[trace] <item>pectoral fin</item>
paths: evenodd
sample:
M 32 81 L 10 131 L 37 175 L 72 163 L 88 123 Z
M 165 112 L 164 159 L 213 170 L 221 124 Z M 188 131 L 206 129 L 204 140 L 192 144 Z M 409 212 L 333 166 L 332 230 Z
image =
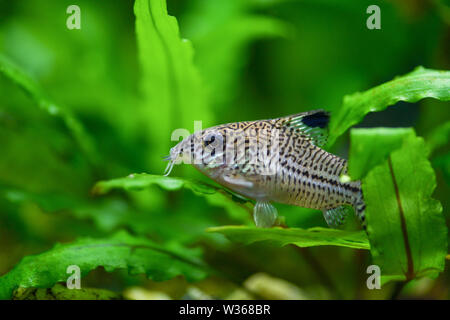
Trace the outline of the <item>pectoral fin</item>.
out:
M 253 213 L 256 226 L 260 228 L 269 228 L 273 226 L 277 218 L 278 214 L 276 209 L 270 202 L 266 201 L 257 201 L 254 207 L 254 213 Z
M 348 215 L 348 208 L 344 206 L 338 206 L 338 207 L 326 210 L 323 210 L 323 214 L 326 222 L 327 222 L 328 226 L 332 228 L 336 228 L 344 223 L 347 215 Z
M 244 177 L 240 175 L 224 175 L 223 177 L 224 181 L 228 183 L 237 187 L 242 187 L 251 188 L 253 187 L 253 183 Z

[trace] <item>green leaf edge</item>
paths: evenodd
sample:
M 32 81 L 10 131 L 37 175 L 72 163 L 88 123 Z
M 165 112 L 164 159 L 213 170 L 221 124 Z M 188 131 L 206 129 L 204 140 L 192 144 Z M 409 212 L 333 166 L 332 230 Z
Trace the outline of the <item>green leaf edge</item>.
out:
M 260 228 L 244 226 L 222 226 L 220 227 L 212 227 L 205 230 L 208 232 L 221 233 L 234 242 L 242 243 L 246 245 L 257 242 L 269 241 L 278 246 L 284 246 L 291 244 L 301 247 L 324 246 L 328 245 L 332 246 L 349 247 L 347 248 L 370 250 L 370 245 L 367 237 L 364 231 L 348 231 L 319 227 L 315 227 L 307 229 L 295 228 L 286 228 L 276 227 L 264 229 Z M 295 232 L 307 237 L 312 235 L 316 236 L 319 233 L 324 233 L 330 235 L 336 235 L 350 238 L 342 240 L 347 244 L 336 242 L 334 244 L 328 240 L 323 240 L 321 244 L 313 245 L 306 244 L 299 241 L 287 240 L 289 236 L 295 236 Z M 243 240 L 241 236 L 249 231 L 257 231 L 258 233 L 271 235 L 272 234 L 283 237 L 287 237 L 285 241 L 279 239 L 267 238 Z

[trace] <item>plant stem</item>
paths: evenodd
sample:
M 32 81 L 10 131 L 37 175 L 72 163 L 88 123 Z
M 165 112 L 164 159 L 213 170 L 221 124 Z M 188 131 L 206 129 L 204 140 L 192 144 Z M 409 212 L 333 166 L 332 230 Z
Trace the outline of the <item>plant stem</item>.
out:
M 410 280 L 405 280 L 407 281 L 404 281 L 396 283 L 396 284 L 390 298 L 390 300 L 397 300 L 401 292 L 405 286 L 409 281 Z

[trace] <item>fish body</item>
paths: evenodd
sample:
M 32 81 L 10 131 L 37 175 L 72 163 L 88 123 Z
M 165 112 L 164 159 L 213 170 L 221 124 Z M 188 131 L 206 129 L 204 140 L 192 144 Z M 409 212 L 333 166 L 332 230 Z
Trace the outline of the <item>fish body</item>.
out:
M 329 114 L 322 110 L 312 111 L 275 119 L 239 122 L 215 126 L 193 134 L 172 148 L 170 153 L 171 167 L 176 161 L 190 163 L 203 173 L 222 185 L 255 201 L 254 218 L 257 226 L 270 227 L 275 223 L 277 213 L 271 202 L 275 202 L 322 210 L 327 223 L 333 227 L 343 223 L 346 215 L 345 205 L 353 206 L 357 216 L 364 225 L 364 212 L 365 206 L 360 181 L 342 182 L 340 178 L 347 170 L 347 161 L 320 148 L 326 143 Z

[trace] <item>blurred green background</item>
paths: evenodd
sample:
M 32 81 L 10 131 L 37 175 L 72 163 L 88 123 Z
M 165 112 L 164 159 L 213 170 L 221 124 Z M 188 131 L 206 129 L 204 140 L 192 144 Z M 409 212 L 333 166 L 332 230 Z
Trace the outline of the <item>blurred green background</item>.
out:
M 250 224 L 252 219 L 248 215 L 231 214 L 186 190 L 167 193 L 156 186 L 142 191 L 114 192 L 106 196 L 93 196 L 90 191 L 97 181 L 121 177 L 136 172 L 162 174 L 166 164 L 161 159 L 175 143 L 170 141 L 171 131 L 182 126 L 193 133 L 194 120 L 203 120 L 203 127 L 230 122 L 271 118 L 318 108 L 333 111 L 340 107 L 344 95 L 365 90 L 411 71 L 417 66 L 443 70 L 450 69 L 450 9 L 446 1 L 418 0 L 376 1 L 298 0 L 167 0 L 168 12 L 177 18 L 181 37 L 191 40 L 201 90 L 187 88 L 186 96 L 198 94 L 197 103 L 184 103 L 181 112 L 165 109 L 152 90 L 147 91 L 145 79 L 150 72 L 139 57 L 132 1 L 111 0 L 99 2 L 76 0 L 81 9 L 81 30 L 68 30 L 66 8 L 74 2 L 41 0 L 11 1 L 1 0 L 0 5 L 0 52 L 38 82 L 50 100 L 76 115 L 92 140 L 93 152 L 84 152 L 62 119 L 37 107 L 35 102 L 8 79 L 0 75 L 0 276 L 10 270 L 22 257 L 49 249 L 57 242 L 67 242 L 81 236 L 105 236 L 122 229 L 163 242 L 173 242 L 202 249 L 207 263 L 229 276 L 225 277 L 210 277 L 200 283 L 188 284 L 182 277 L 159 283 L 117 272 L 107 273 L 100 267 L 83 279 L 83 285 L 121 292 L 134 285 L 173 298 L 199 295 L 193 287 L 212 297 L 224 298 L 243 293 L 238 289 L 259 286 L 254 295 L 266 298 L 390 298 L 395 285 L 388 285 L 381 290 L 367 290 L 365 269 L 370 263 L 369 252 L 333 247 L 319 247 L 308 249 L 266 247 L 258 244 L 247 246 L 232 244 L 221 235 L 204 233 L 207 227 L 231 224 Z M 415 127 L 418 135 L 425 136 L 436 126 L 450 119 L 449 104 L 428 99 L 415 104 L 400 103 L 382 112 L 369 114 L 360 127 Z M 425 279 L 410 284 L 402 292 L 405 297 L 448 299 L 449 277 L 448 271 L 435 280 Z M 325 226 L 321 214 L 317 211 L 278 205 L 289 227 Z M 440 164 L 449 151 L 448 145 L 433 154 L 438 183 L 435 197 L 442 202 L 447 220 L 450 189 L 446 181 L 445 171 Z M 381 7 L 381 30 L 368 30 L 366 8 L 373 3 Z M 207 180 L 191 167 L 174 167 L 172 175 Z M 330 151 L 347 158 L 349 136 L 344 134 Z M 291 285 L 301 289 L 290 292 Z

